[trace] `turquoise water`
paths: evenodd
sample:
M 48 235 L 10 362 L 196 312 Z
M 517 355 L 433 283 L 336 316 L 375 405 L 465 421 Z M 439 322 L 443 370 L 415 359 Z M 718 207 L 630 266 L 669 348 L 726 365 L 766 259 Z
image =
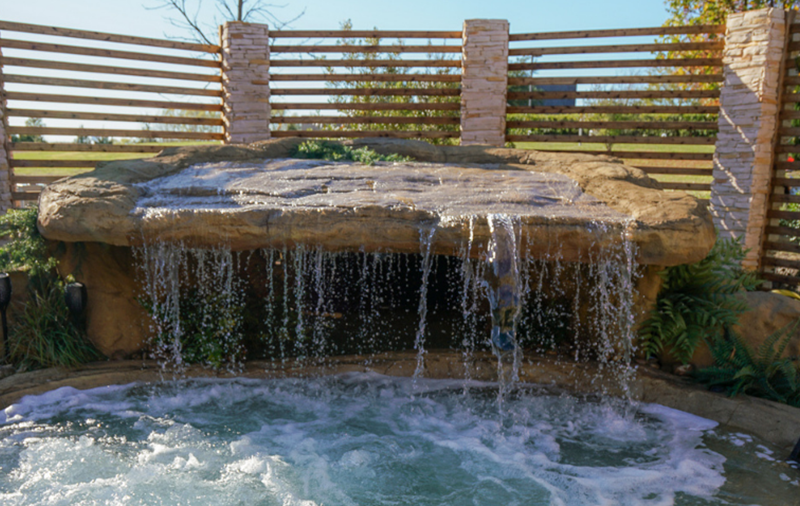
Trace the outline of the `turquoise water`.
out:
M 522 386 L 498 404 L 497 385 L 473 382 L 455 381 L 391 378 L 370 374 L 356 374 L 318 379 L 238 380 L 196 380 L 102 388 L 86 391 L 63 388 L 38 397 L 28 397 L 0 413 L 0 504 L 7 505 L 319 505 L 712 505 L 731 504 L 798 505 L 800 471 L 781 463 L 775 450 L 746 435 L 721 431 L 714 422 L 656 405 L 633 405 L 547 394 L 532 386 Z

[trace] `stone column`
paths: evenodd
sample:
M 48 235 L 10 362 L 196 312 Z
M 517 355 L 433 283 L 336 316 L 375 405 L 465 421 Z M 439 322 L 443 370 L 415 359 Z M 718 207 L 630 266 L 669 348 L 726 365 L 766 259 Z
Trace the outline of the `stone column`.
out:
M 721 237 L 741 237 L 746 248 L 751 249 L 742 265 L 748 269 L 759 269 L 765 227 L 768 223 L 767 217 L 768 195 L 774 160 L 774 140 L 777 133 L 779 101 L 779 83 L 786 37 L 786 12 L 780 8 L 767 8 L 729 15 L 727 19 L 723 67 L 724 81 L 720 98 L 719 131 L 716 144 L 710 205 L 716 227 Z
M 269 103 L 270 94 L 269 85 L 269 33 L 267 25 L 238 22 L 226 22 L 220 29 L 222 53 L 222 91 L 225 144 L 240 143 L 249 143 L 270 138 L 269 126 L 271 111 Z
M 505 20 L 465 20 L 463 27 L 462 70 L 461 87 L 461 145 L 488 145 L 502 147 L 505 142 L 507 90 L 509 31 L 509 23 Z
M 7 210 L 13 206 L 11 191 L 11 184 L 12 170 L 9 162 L 11 153 L 10 148 L 10 139 L 8 133 L 8 125 L 6 113 L 6 104 L 5 93 L 3 83 L 2 53 L 0 49 L 0 214 L 4 214 Z

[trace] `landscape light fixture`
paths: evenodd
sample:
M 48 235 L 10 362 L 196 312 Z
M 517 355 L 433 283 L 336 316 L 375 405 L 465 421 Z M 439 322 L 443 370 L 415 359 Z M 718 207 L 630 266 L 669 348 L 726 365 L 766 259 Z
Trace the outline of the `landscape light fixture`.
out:
M 66 284 L 64 296 L 66 305 L 76 322 L 80 322 L 85 311 L 87 300 L 87 294 L 85 284 L 78 282 L 75 282 Z
M 7 309 L 11 301 L 12 289 L 11 279 L 8 273 L 0 273 L 0 314 L 2 318 L 2 327 L 4 351 L 4 362 L 9 363 L 10 354 L 8 338 Z

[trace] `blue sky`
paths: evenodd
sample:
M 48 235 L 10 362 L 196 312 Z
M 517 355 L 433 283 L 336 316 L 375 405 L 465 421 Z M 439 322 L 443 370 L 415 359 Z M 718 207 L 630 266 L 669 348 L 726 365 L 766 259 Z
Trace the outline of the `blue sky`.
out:
M 465 18 L 497 18 L 510 20 L 512 33 L 585 29 L 660 26 L 667 17 L 663 0 L 615 0 L 609 1 L 585 0 L 424 0 L 267 0 L 286 7 L 274 10 L 279 17 L 288 19 L 305 10 L 305 14 L 291 26 L 297 29 L 336 29 L 344 19 L 352 19 L 355 29 L 383 29 L 458 30 Z M 0 0 L 0 17 L 4 20 L 157 37 L 178 34 L 163 18 L 164 11 L 146 9 L 160 4 L 158 0 Z M 203 0 L 205 12 L 213 11 L 214 0 Z

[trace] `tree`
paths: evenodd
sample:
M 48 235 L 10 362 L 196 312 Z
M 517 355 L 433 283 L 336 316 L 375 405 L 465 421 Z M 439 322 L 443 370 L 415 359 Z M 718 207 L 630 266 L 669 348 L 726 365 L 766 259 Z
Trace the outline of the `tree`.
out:
M 46 142 L 43 136 L 39 134 L 25 134 L 21 135 L 11 135 L 11 142 L 30 142 L 41 143 Z M 25 122 L 25 127 L 43 128 L 46 126 L 41 118 L 28 118 Z
M 330 88 L 353 90 L 364 94 L 343 95 L 333 96 L 328 102 L 342 105 L 342 115 L 347 118 L 382 118 L 379 122 L 346 124 L 345 130 L 370 131 L 390 130 L 395 131 L 458 132 L 458 122 L 453 120 L 453 111 L 393 109 L 379 110 L 380 105 L 415 104 L 442 104 L 457 103 L 461 100 L 457 94 L 459 83 L 454 80 L 445 78 L 437 82 L 437 76 L 456 75 L 452 68 L 444 67 L 413 71 L 408 67 L 391 65 L 402 60 L 400 53 L 357 51 L 344 53 L 343 59 L 353 61 L 353 66 L 345 67 L 346 73 L 354 75 L 359 74 L 364 76 L 363 80 L 351 81 L 334 80 L 336 73 L 333 67 L 326 68 L 326 72 L 331 78 L 325 85 Z M 345 37 L 336 41 L 339 46 L 377 46 L 381 44 L 381 38 L 370 38 Z M 372 67 L 361 66 L 359 62 L 366 59 L 386 61 L 386 66 Z M 347 104 L 375 104 L 377 109 L 346 109 Z M 436 144 L 450 144 L 456 142 L 451 138 L 428 138 L 429 142 Z M 341 24 L 341 30 L 350 31 L 354 28 L 350 19 Z M 448 59 L 446 55 L 431 53 L 427 57 L 433 60 Z M 323 129 L 341 129 L 342 125 L 322 124 Z M 412 95 L 405 92 L 423 91 L 429 94 Z M 402 45 L 402 39 L 397 39 L 397 43 Z
M 226 21 L 261 22 L 269 24 L 275 28 L 280 29 L 299 19 L 305 12 L 305 10 L 285 22 L 273 12 L 286 6 L 268 3 L 263 0 L 213 0 L 214 9 L 203 9 L 203 0 L 159 0 L 158 4 L 151 8 L 170 12 L 167 18 L 172 25 L 188 33 L 185 39 L 212 45 L 216 44 L 218 26 Z
M 675 26 L 717 24 L 724 24 L 728 14 L 769 7 L 781 7 L 788 10 L 797 10 L 800 0 L 665 0 L 666 7 L 670 16 L 663 26 Z M 679 36 L 685 40 L 703 36 L 685 36 Z

